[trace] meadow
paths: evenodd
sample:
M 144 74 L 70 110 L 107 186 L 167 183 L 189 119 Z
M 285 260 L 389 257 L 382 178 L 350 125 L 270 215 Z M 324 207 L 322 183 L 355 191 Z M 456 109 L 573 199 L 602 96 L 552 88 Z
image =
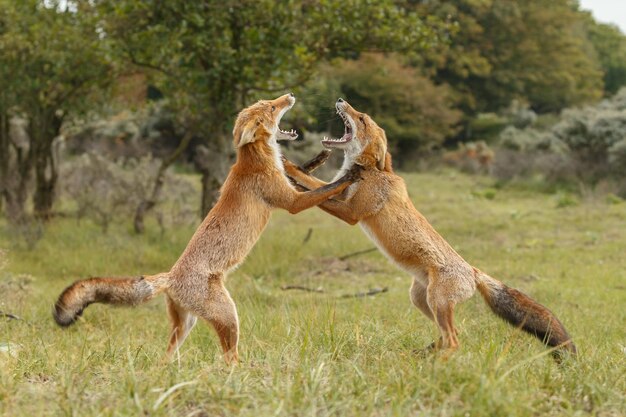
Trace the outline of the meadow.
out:
M 237 305 L 241 323 L 240 364 L 231 368 L 223 362 L 214 330 L 199 322 L 172 364 L 163 361 L 169 326 L 162 297 L 134 309 L 90 306 L 75 327 L 60 330 L 50 317 L 53 304 L 60 291 L 74 280 L 90 276 L 118 276 L 148 274 L 168 270 L 183 250 L 195 227 L 180 227 L 162 232 L 152 223 L 144 235 L 134 235 L 129 221 L 113 225 L 106 235 L 88 220 L 56 219 L 50 223 L 42 240 L 31 251 L 0 222 L 0 311 L 18 316 L 19 320 L 0 317 L 0 416 L 408 416 L 626 416 L 626 203 L 599 197 L 579 198 L 538 192 L 521 186 L 494 188 L 493 179 L 444 171 L 436 173 L 403 174 L 415 204 L 445 238 L 474 266 L 529 294 L 555 312 L 568 329 L 579 349 L 579 358 L 557 365 L 541 343 L 494 317 L 478 294 L 456 310 L 461 349 L 449 358 L 415 354 L 438 336 L 435 327 L 411 305 L 408 294 L 411 279 L 376 251 L 345 257 L 373 246 L 357 226 L 350 227 L 315 208 L 295 216 L 277 211 L 246 263 L 230 275 L 227 285 Z M 386 292 L 364 297 L 342 297 L 383 287 Z M 281 289 L 287 285 L 307 287 L 319 292 Z

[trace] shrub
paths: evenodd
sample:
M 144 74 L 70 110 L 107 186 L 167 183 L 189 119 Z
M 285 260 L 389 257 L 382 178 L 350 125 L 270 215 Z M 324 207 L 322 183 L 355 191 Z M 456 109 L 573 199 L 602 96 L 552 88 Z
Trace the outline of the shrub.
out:
M 131 219 L 137 206 L 151 191 L 154 176 L 159 168 L 160 162 L 152 157 L 114 161 L 92 153 L 87 153 L 65 163 L 62 168 L 63 174 L 62 192 L 65 198 L 75 205 L 77 219 L 87 217 L 96 222 L 105 233 L 110 225 L 115 219 Z M 196 202 L 191 201 L 196 193 L 191 183 L 180 176 L 174 176 L 170 173 L 166 173 L 164 188 L 160 203 L 154 213 L 162 229 L 167 226 L 195 220 Z
M 504 150 L 497 155 L 493 173 L 500 179 L 510 179 L 514 177 L 539 173 L 548 181 L 573 181 L 595 184 L 605 179 L 613 179 L 620 188 L 619 193 L 626 192 L 624 181 L 626 177 L 626 88 L 612 99 L 581 109 L 571 109 L 563 112 L 559 121 L 546 131 L 531 128 L 521 129 L 510 126 L 500 134 L 500 144 Z
M 619 176 L 626 178 L 626 139 L 618 142 L 612 145 L 608 150 L 608 157 L 609 165 L 612 171 Z

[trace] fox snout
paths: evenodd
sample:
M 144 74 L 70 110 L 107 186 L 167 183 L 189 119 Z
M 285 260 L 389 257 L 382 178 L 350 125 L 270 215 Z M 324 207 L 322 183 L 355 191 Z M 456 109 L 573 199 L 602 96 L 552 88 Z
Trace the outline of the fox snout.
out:
M 291 107 L 295 104 L 296 100 L 295 96 L 293 93 L 289 93 L 282 96 L 275 100 L 277 106 L 284 107 Z
M 350 114 L 350 116 L 354 118 L 358 117 L 358 113 L 347 101 L 342 98 L 338 98 L 335 105 L 337 110 L 337 111 Z

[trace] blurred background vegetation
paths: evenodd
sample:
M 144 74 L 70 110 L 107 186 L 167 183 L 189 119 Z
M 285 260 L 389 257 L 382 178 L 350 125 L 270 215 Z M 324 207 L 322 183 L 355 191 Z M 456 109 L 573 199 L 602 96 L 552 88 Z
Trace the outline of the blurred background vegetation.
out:
M 89 217 L 106 231 L 112 221 L 130 222 L 137 233 L 145 231 L 144 218 L 151 215 L 162 228 L 181 222 L 194 222 L 211 208 L 225 173 L 235 158 L 229 137 L 237 111 L 254 101 L 293 91 L 300 101 L 283 124 L 297 128 L 304 140 L 291 146 L 287 153 L 299 162 L 316 153 L 318 136 L 340 132 L 333 105 L 337 97 L 347 98 L 357 109 L 370 113 L 387 131 L 396 166 L 407 172 L 447 164 L 466 171 L 494 176 L 498 185 L 517 181 L 538 185 L 540 189 L 581 193 L 598 190 L 618 202 L 626 195 L 626 89 L 626 38 L 616 26 L 599 23 L 574 0 L 361 0 L 327 1 L 290 0 L 150 1 L 128 0 L 106 1 L 0 0 L 0 209 L 8 224 L 32 245 L 42 236 L 46 221 L 55 216 Z M 187 199 L 200 181 L 201 199 Z

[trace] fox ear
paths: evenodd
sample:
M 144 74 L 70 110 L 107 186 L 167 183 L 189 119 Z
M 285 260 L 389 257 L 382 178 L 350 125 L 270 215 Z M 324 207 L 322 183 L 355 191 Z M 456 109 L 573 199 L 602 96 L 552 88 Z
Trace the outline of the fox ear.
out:
M 258 126 L 258 122 L 251 122 L 246 125 L 243 128 L 238 142 L 237 147 L 241 147 L 256 140 L 256 131 Z
M 357 158 L 355 162 L 359 165 L 366 166 L 371 166 L 375 165 L 381 171 L 385 170 L 387 162 L 387 157 L 386 159 L 387 152 L 386 145 L 384 141 L 378 140 L 374 140 L 367 145 L 365 149 Z
M 241 147 L 247 144 L 254 142 L 264 135 L 267 131 L 261 119 L 257 119 L 256 121 L 252 121 L 243 127 L 239 140 L 236 147 Z
M 374 153 L 376 160 L 376 165 L 379 170 L 384 171 L 387 161 L 387 154 L 386 137 L 383 131 L 382 137 L 374 143 Z
M 378 169 L 382 171 L 384 170 L 386 162 L 386 154 L 387 156 L 386 147 L 382 144 L 378 144 L 377 149 L 378 147 L 376 154 L 376 164 Z

